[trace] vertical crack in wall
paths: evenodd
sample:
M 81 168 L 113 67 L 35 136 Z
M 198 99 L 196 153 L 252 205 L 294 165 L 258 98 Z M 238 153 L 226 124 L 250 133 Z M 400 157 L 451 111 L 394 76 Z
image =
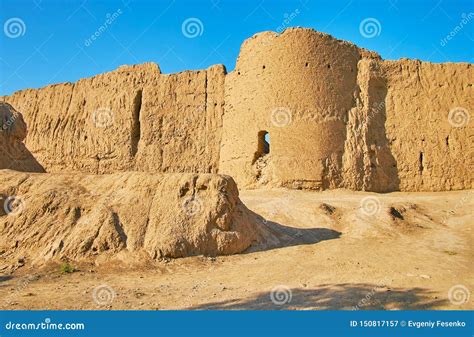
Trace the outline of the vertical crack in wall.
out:
M 205 103 L 204 110 L 204 119 L 205 135 L 204 133 L 205 141 L 205 148 L 206 158 L 207 162 L 210 162 L 211 158 L 210 159 L 211 155 L 209 153 L 208 132 L 209 132 L 208 125 L 207 126 L 208 121 L 207 114 L 209 113 L 208 92 L 208 71 L 210 70 L 206 70 L 205 73 L 205 92 L 204 105 Z M 210 173 L 211 169 L 206 167 L 204 171 Z
M 419 155 L 419 172 L 420 176 L 422 174 L 424 169 L 423 160 L 423 152 L 420 152 Z
M 141 136 L 140 114 L 142 105 L 142 89 L 137 91 L 137 92 L 133 102 L 133 116 L 131 134 L 131 156 L 134 158 L 138 150 L 138 146 Z

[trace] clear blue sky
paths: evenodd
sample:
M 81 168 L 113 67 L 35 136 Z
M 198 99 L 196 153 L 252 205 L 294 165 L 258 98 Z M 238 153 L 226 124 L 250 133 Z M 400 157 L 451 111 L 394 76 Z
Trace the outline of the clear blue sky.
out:
M 9 94 L 19 89 L 40 87 L 52 83 L 72 81 L 114 69 L 123 64 L 132 64 L 150 61 L 158 63 L 165 74 L 190 69 L 201 69 L 222 62 L 230 72 L 234 67 L 241 43 L 247 38 L 260 31 L 277 30 L 285 25 L 308 27 L 328 33 L 338 38 L 351 41 L 358 45 L 378 52 L 384 59 L 413 58 L 435 62 L 474 62 L 474 0 L 436 0 L 432 1 L 392 0 L 271 1 L 205 0 L 199 1 L 99 0 L 0 0 L 0 18 L 3 29 L 0 33 L 0 95 Z M 197 37 L 186 37 L 182 30 L 183 22 L 190 18 L 198 18 Z M 370 21 L 365 34 L 361 33 L 360 25 L 362 21 L 371 17 L 375 31 L 370 31 Z M 85 41 L 97 32 L 99 36 L 93 41 Z M 108 16 L 111 23 L 100 31 Z M 283 21 L 289 17 L 291 22 L 287 24 Z M 195 33 L 191 28 L 187 35 Z M 451 39 L 442 41 L 451 34 Z

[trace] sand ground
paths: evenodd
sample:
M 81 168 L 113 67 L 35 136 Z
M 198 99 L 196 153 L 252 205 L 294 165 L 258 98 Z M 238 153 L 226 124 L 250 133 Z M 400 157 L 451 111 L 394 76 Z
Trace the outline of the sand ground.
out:
M 256 248 L 244 254 L 220 257 L 195 257 L 128 266 L 116 261 L 97 266 L 84 264 L 75 266 L 78 270 L 72 273 L 61 273 L 57 264 L 51 264 L 39 270 L 20 268 L 12 275 L 1 274 L 0 279 L 0 309 L 150 309 L 154 310 L 173 309 L 408 309 L 473 309 L 474 272 L 472 266 L 474 260 L 473 227 L 474 191 L 376 194 L 341 190 L 318 192 L 273 189 L 241 191 L 240 196 L 249 209 L 261 216 L 267 227 L 285 238 L 280 246 L 264 250 Z

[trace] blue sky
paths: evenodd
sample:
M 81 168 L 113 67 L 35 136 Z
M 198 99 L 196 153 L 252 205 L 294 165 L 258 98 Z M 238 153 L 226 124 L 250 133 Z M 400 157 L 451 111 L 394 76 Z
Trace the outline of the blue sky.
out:
M 114 69 L 123 64 L 133 64 L 151 61 L 158 63 L 163 73 L 171 73 L 189 69 L 201 69 L 222 62 L 230 72 L 234 67 L 241 43 L 247 38 L 260 31 L 271 30 L 275 31 L 287 26 L 311 27 L 377 52 L 385 59 L 414 58 L 434 62 L 474 62 L 474 0 L 451 0 L 417 1 L 393 0 L 271 1 L 204 0 L 200 1 L 172 0 L 155 1 L 149 0 L 0 0 L 0 18 L 3 30 L 0 34 L 0 95 L 10 94 L 19 89 L 40 87 L 52 83 L 72 81 Z M 191 23 L 188 30 L 182 28 L 186 20 Z M 95 34 L 95 40 L 88 40 Z

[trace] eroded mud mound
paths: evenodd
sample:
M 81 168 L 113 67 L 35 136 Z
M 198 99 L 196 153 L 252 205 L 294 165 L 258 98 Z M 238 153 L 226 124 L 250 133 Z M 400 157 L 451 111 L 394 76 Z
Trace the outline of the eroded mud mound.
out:
M 27 134 L 27 126 L 21 113 L 17 111 L 9 104 L 4 102 L 0 102 L 0 169 L 14 169 L 19 171 L 44 172 L 43 168 L 36 160 L 26 147 L 23 142 Z
M 27 263 L 38 265 L 50 260 L 68 259 L 75 260 L 92 260 L 113 258 L 119 254 L 144 256 L 155 259 L 162 257 L 181 257 L 203 254 L 209 256 L 239 253 L 249 247 L 257 238 L 257 231 L 253 226 L 252 215 L 239 200 L 237 187 L 231 177 L 212 174 L 154 174 L 131 172 L 100 176 L 83 174 L 33 174 L 2 170 L 0 174 L 0 192 L 2 211 L 0 215 L 0 253 L 2 264 Z

